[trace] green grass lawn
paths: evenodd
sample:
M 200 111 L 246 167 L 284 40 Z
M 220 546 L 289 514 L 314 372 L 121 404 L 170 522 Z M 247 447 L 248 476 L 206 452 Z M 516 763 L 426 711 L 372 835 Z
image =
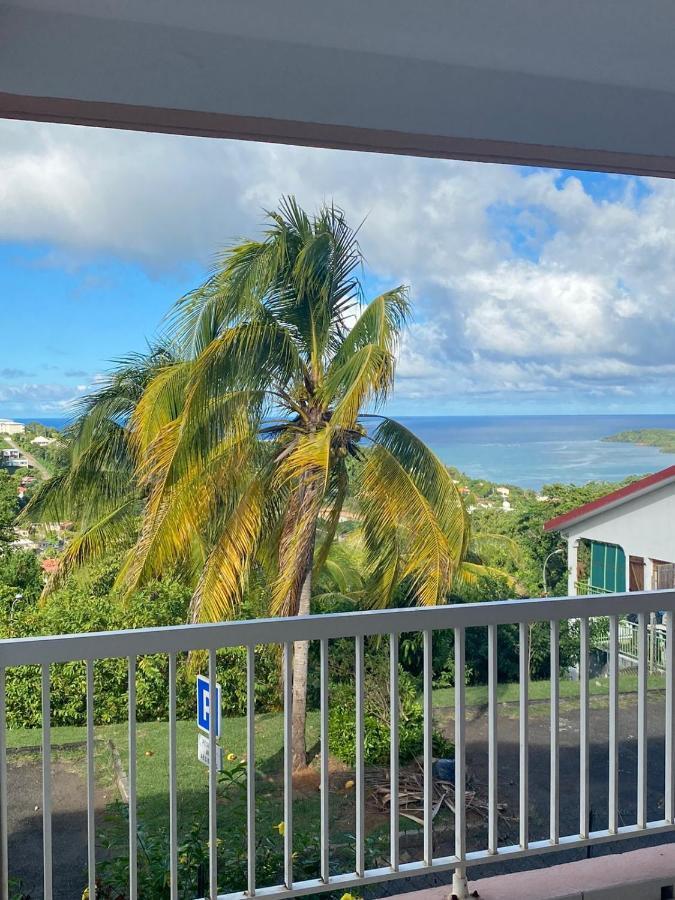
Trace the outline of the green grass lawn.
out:
M 137 792 L 139 817 L 149 820 L 160 820 L 167 817 L 169 753 L 168 723 L 162 722 L 147 722 L 137 724 Z M 189 818 L 204 809 L 208 788 L 208 768 L 197 760 L 197 727 L 194 721 L 178 721 L 177 726 L 177 758 L 179 813 Z M 281 774 L 283 762 L 283 717 L 279 714 L 264 714 L 256 716 L 256 768 L 260 800 L 267 799 L 272 805 L 281 807 L 281 795 L 275 788 Z M 105 781 L 103 772 L 112 773 L 112 761 L 108 742 L 112 741 L 119 753 L 124 767 L 128 770 L 128 740 L 126 723 L 98 726 L 95 730 L 96 750 L 99 777 Z M 235 754 L 238 761 L 246 758 L 246 718 L 223 718 L 223 734 L 220 742 L 225 755 Z M 40 729 L 14 729 L 7 732 L 8 748 L 39 748 L 41 733 Z M 86 742 L 86 727 L 65 726 L 51 728 L 52 746 Z M 319 712 L 309 712 L 307 725 L 308 747 L 318 742 Z M 225 770 L 232 769 L 236 763 L 225 760 Z
M 480 707 L 488 704 L 488 685 L 479 685 L 466 687 L 466 707 Z M 499 703 L 518 702 L 520 688 L 518 683 L 498 684 L 497 694 Z M 550 700 L 550 681 L 530 681 L 529 690 L 529 700 Z M 434 707 L 450 707 L 454 705 L 454 688 L 439 688 L 433 691 Z M 638 692 L 638 676 L 632 672 L 619 675 L 619 692 L 624 693 Z M 559 683 L 561 699 L 573 699 L 579 697 L 579 682 L 561 679 Z M 589 687 L 591 695 L 605 696 L 609 695 L 609 678 L 590 679 Z M 665 676 L 656 674 L 648 676 L 648 690 L 665 690 Z
M 279 714 L 261 714 L 256 717 L 256 783 L 257 815 L 256 828 L 259 839 L 282 852 L 283 838 L 276 827 L 283 819 L 283 716 Z M 137 806 L 139 825 L 168 829 L 169 807 L 169 731 L 166 722 L 148 722 L 137 724 Z M 208 829 L 208 768 L 197 760 L 197 727 L 195 721 L 179 721 L 177 725 L 177 792 L 179 836 L 184 835 L 198 822 L 205 839 Z M 246 718 L 223 718 L 223 733 L 220 741 L 225 757 L 225 775 L 218 789 L 218 830 L 220 835 L 235 835 L 239 841 L 245 832 L 246 813 L 245 772 L 240 763 L 246 759 Z M 349 771 L 336 771 L 331 780 L 331 836 L 333 845 L 345 861 L 352 853 L 349 835 L 353 833 L 355 825 L 353 780 Z M 112 741 L 119 753 L 124 769 L 128 772 L 128 743 L 126 723 L 95 727 L 97 785 L 110 796 L 117 797 L 111 751 L 108 742 Z M 295 841 L 305 847 L 309 838 L 315 840 L 320 831 L 320 796 L 317 775 L 295 785 L 293 811 Z M 86 770 L 85 727 L 51 727 L 53 759 L 67 759 L 69 766 L 78 769 L 84 781 Z M 37 729 L 16 729 L 7 732 L 9 748 L 35 749 L 35 762 L 39 757 L 41 731 Z M 121 807 L 96 823 L 98 832 L 124 832 Z M 317 749 L 319 734 L 319 712 L 309 711 L 307 725 L 308 747 Z M 227 774 L 239 770 L 239 785 L 227 786 Z M 23 753 L 15 759 L 25 762 L 31 755 Z M 228 754 L 235 754 L 236 760 L 227 761 Z M 13 756 L 10 752 L 8 763 L 12 767 Z

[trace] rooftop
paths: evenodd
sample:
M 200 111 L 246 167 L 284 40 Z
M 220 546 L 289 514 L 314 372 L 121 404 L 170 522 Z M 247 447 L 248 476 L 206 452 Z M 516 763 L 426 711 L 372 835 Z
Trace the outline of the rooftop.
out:
M 615 507 L 635 498 L 649 493 L 667 484 L 675 481 L 675 465 L 674 465 L 640 479 L 626 486 L 613 491 L 599 498 L 551 519 L 543 525 L 546 532 L 563 530 L 567 526 L 591 517 L 601 512 Z

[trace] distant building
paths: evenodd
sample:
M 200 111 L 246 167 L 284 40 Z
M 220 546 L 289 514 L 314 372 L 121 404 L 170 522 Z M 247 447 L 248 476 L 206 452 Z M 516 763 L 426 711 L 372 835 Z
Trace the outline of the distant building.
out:
M 25 425 L 8 419 L 0 419 L 0 434 L 23 434 L 25 431 Z
M 58 559 L 50 558 L 43 558 L 40 563 L 42 569 L 45 574 L 50 575 L 54 575 L 58 571 L 60 563 Z
M 503 499 L 501 509 L 502 507 L 502 510 L 507 512 L 512 510 L 512 506 L 509 500 L 505 499 Z
M 14 469 L 31 467 L 33 464 L 23 457 L 20 450 L 12 448 L 0 450 L 0 466 L 7 468 L 14 468 Z
M 36 447 L 47 447 L 51 444 L 56 444 L 56 438 L 45 437 L 44 435 L 38 433 L 38 436 L 33 438 L 30 444 L 35 444 Z
M 510 494 L 510 489 L 506 487 L 500 486 L 496 488 L 496 492 L 503 497 L 508 497 Z
M 670 588 L 675 587 L 675 466 L 671 466 L 552 519 L 544 525 L 545 531 L 561 533 L 568 543 L 568 594 L 579 595 Z M 580 547 L 585 544 L 584 563 L 581 567 Z

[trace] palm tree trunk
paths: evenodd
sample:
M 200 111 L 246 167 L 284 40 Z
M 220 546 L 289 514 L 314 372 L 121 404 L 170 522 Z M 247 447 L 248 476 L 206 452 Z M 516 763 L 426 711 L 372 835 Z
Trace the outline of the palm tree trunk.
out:
M 285 615 L 309 615 L 310 609 L 314 547 L 322 492 L 318 480 L 306 478 L 292 497 L 287 510 L 280 543 L 279 564 L 281 572 L 290 565 L 295 576 L 293 586 L 286 600 Z M 292 722 L 292 764 L 294 771 L 307 765 L 306 740 L 306 719 L 309 642 L 297 640 L 294 644 L 292 693 L 293 697 Z
M 292 723 L 292 766 L 294 771 L 306 767 L 307 763 L 306 738 L 306 713 L 309 641 L 296 641 L 294 645 L 293 668 L 293 700 Z M 298 615 L 309 615 L 312 580 L 312 569 L 310 565 L 302 587 L 299 604 Z

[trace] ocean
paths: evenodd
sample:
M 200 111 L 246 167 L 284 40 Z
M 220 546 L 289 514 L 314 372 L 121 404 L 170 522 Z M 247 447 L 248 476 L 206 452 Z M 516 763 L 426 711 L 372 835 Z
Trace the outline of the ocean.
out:
M 582 484 L 592 480 L 619 481 L 630 475 L 641 475 L 675 464 L 675 455 L 661 453 L 658 449 L 630 444 L 607 443 L 600 439 L 622 431 L 649 428 L 675 429 L 675 415 L 552 415 L 548 416 L 470 416 L 401 418 L 402 422 L 433 449 L 444 463 L 454 466 L 472 477 L 539 490 L 544 484 L 555 482 Z
M 446 464 L 454 466 L 472 477 L 539 490 L 543 485 L 554 481 L 579 484 L 593 480 L 618 481 L 630 475 L 642 475 L 675 463 L 675 455 L 664 454 L 655 448 L 603 442 L 602 438 L 622 431 L 649 428 L 675 428 L 675 415 L 552 415 L 548 416 L 468 416 L 400 417 L 400 421 L 429 445 Z M 17 421 L 40 421 L 52 427 L 63 428 L 68 419 L 34 417 Z

